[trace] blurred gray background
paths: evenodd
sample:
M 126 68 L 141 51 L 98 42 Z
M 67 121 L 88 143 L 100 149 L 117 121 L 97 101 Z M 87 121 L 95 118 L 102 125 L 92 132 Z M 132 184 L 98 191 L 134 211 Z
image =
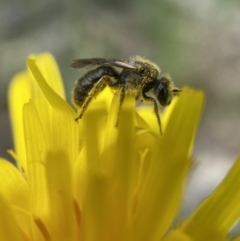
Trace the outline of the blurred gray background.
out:
M 7 91 L 10 80 L 14 74 L 25 68 L 25 61 L 29 53 L 38 53 L 44 51 L 51 51 L 56 58 L 61 70 L 69 101 L 72 85 L 81 73 L 68 67 L 72 59 L 77 58 L 106 57 L 127 58 L 131 55 L 138 54 L 144 56 L 157 63 L 161 68 L 163 72 L 169 72 L 177 86 L 189 85 L 205 91 L 207 96 L 206 106 L 197 137 L 194 153 L 197 164 L 191 176 L 187 189 L 187 195 L 184 205 L 187 214 L 205 197 L 209 194 L 225 175 L 240 151 L 240 12 L 240 1 L 191 0 L 181 1 L 174 0 L 164 1 L 124 0 L 120 1 L 106 0 L 70 1 L 56 0 L 28 1 L 10 0 L 0 0 L 0 79 L 1 83 L 0 108 L 0 156 L 9 159 L 6 150 L 13 147 L 7 101 Z

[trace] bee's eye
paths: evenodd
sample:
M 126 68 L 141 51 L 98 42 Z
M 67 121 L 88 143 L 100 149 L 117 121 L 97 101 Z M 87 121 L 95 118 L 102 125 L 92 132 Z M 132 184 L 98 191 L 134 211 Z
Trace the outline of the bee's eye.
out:
M 168 89 L 169 83 L 170 82 L 166 79 L 159 79 L 154 88 L 154 93 L 157 98 L 159 102 L 162 106 L 166 106 L 170 104 L 171 102 L 171 101 Z

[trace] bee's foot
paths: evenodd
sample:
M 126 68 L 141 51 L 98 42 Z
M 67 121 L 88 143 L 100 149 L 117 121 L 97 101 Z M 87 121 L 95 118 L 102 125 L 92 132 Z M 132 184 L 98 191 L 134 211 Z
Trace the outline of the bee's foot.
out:
M 82 118 L 79 116 L 76 118 L 75 117 L 75 121 L 77 121 Z

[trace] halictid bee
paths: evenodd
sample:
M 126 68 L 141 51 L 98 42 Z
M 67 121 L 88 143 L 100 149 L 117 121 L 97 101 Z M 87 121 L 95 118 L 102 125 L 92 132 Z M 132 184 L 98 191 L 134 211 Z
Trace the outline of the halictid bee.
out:
M 80 107 L 80 112 L 78 116 L 75 120 L 81 119 L 92 99 L 98 95 L 107 85 L 113 89 L 119 91 L 120 95 L 119 102 L 119 107 L 118 114 L 120 111 L 124 98 L 127 93 L 134 94 L 137 100 L 140 97 L 146 101 L 152 102 L 154 107 L 154 112 L 156 116 L 160 132 L 162 134 L 161 124 L 157 101 L 164 107 L 171 103 L 173 96 L 178 95 L 180 89 L 174 86 L 170 76 L 167 74 L 160 76 L 160 69 L 156 64 L 146 59 L 139 56 L 133 56 L 128 59 L 130 60 L 112 59 L 101 58 L 79 59 L 73 61 L 70 66 L 77 69 L 91 69 L 76 82 L 73 91 L 73 103 L 78 107 Z M 122 69 L 119 73 L 114 67 Z M 148 93 L 152 92 L 154 97 L 148 95 Z

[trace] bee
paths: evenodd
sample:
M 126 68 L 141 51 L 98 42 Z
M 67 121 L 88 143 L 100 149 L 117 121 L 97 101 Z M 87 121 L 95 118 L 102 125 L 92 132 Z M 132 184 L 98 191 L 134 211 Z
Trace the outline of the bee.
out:
M 154 63 L 140 56 L 132 56 L 127 60 L 102 58 L 80 59 L 73 60 L 70 66 L 77 69 L 86 69 L 90 70 L 76 82 L 72 94 L 72 98 L 73 102 L 80 110 L 79 116 L 75 119 L 76 121 L 82 118 L 86 110 L 93 98 L 94 98 L 107 86 L 120 93 L 118 112 L 116 124 L 117 125 L 119 113 L 126 94 L 133 94 L 138 100 L 140 97 L 145 101 L 153 103 L 153 108 L 159 128 L 160 134 L 162 134 L 161 120 L 159 114 L 158 103 L 164 107 L 170 104 L 174 96 L 178 95 L 181 90 L 175 86 L 169 75 L 167 74 L 160 76 L 160 68 Z M 154 95 L 148 95 L 151 91 Z M 117 71 L 116 68 L 120 68 L 120 71 Z

